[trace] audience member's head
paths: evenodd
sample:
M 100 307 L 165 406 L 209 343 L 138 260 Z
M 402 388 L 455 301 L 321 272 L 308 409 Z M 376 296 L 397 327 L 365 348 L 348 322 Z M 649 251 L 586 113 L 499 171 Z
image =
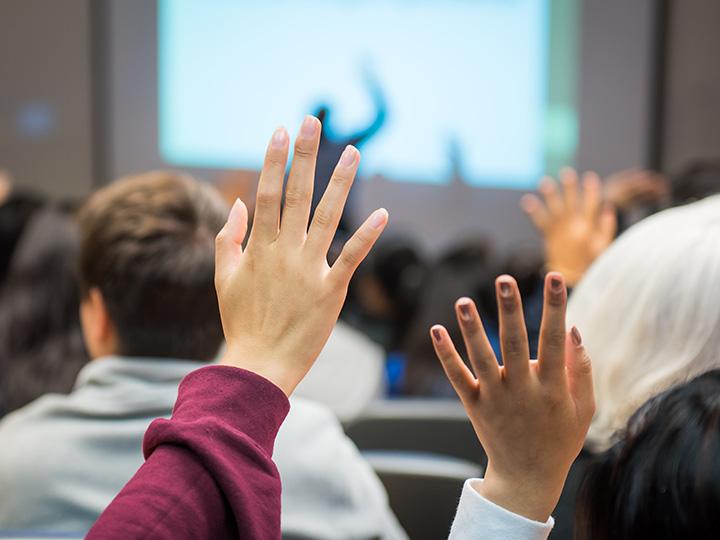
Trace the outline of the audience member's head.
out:
M 95 193 L 82 208 L 79 216 L 81 240 L 80 251 L 81 318 L 88 351 L 93 358 L 109 355 L 211 360 L 216 354 L 223 339 L 214 284 L 214 239 L 226 220 L 228 209 L 218 192 L 210 186 L 186 177 L 167 172 L 151 172 L 137 176 L 122 179 Z
M 409 324 L 412 320 L 418 305 L 419 294 L 427 268 L 427 264 L 422 251 L 413 239 L 399 235 L 380 239 L 359 270 L 352 282 L 350 296 L 354 307 L 365 317 L 384 324 L 387 328 L 386 336 L 379 336 L 378 340 L 388 349 L 393 350 L 402 342 Z
M 672 201 L 673 205 L 680 205 L 694 202 L 715 194 L 720 193 L 720 162 L 716 161 L 697 161 L 690 164 L 672 179 L 671 183 Z
M 48 209 L 36 212 L 26 227 L 14 253 L 6 280 L 0 292 L 0 409 L 7 413 L 19 408 L 45 393 L 54 392 L 66 393 L 70 391 L 79 370 L 88 360 L 83 342 L 78 311 L 78 291 L 76 270 L 78 246 L 78 234 L 75 225 L 70 218 L 61 213 Z
M 621 440 L 597 458 L 587 471 L 581 490 L 576 523 L 577 537 L 581 540 L 627 540 L 639 538 L 686 538 L 703 539 L 716 538 L 720 527 L 720 470 L 716 464 L 720 449 L 720 371 L 714 370 L 649 400 L 631 418 Z
M 432 343 L 427 336 L 427 329 L 434 324 L 442 324 L 447 328 L 453 340 L 462 341 L 456 322 L 454 303 L 459 297 L 467 296 L 469 291 L 480 291 L 484 283 L 494 283 L 497 266 L 493 258 L 492 250 L 483 238 L 471 238 L 457 244 L 442 254 L 429 270 L 418 293 L 419 306 L 416 315 L 403 346 L 407 359 L 406 377 L 404 392 L 411 395 L 456 396 L 436 359 Z M 482 298 L 476 297 L 477 306 L 484 321 L 488 318 L 488 312 Z
M 597 259 L 572 294 L 568 308 L 568 321 L 582 330 L 593 364 L 597 411 L 588 435 L 588 447 L 592 450 L 603 450 L 612 444 L 614 433 L 623 427 L 634 411 L 651 396 L 687 379 L 720 366 L 720 214 L 720 195 L 697 203 L 664 211 L 643 221 L 626 232 Z
M 34 213 L 43 205 L 40 198 L 29 194 L 16 192 L 9 179 L 0 170 L 0 284 L 4 280 L 9 268 L 14 251 L 26 225 Z

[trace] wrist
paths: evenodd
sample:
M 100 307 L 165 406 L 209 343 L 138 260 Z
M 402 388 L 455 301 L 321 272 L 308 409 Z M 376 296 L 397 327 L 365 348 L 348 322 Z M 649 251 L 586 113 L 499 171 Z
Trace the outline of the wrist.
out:
M 493 503 L 512 512 L 537 522 L 544 523 L 549 519 L 559 499 L 565 480 L 566 474 L 559 477 L 555 477 L 530 474 L 513 477 L 508 477 L 495 473 L 489 464 L 483 481 L 472 487 L 484 498 Z
M 245 348 L 232 347 L 229 344 L 218 364 L 240 368 L 254 373 L 264 378 L 279 388 L 288 397 L 293 393 L 298 381 L 283 366 L 288 365 L 282 361 L 275 355 L 269 355 L 256 350 Z

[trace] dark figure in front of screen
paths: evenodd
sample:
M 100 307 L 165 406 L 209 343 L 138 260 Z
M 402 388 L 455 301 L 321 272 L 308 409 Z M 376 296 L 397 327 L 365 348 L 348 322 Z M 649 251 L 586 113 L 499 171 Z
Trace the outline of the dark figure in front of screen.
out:
M 375 78 L 367 73 L 366 82 L 375 106 L 375 117 L 367 127 L 352 134 L 344 135 L 333 132 L 330 116 L 331 109 L 327 104 L 323 104 L 318 107 L 314 114 L 321 122 L 323 126 L 318 152 L 313 197 L 313 211 L 317 206 L 323 193 L 324 193 L 334 168 L 347 145 L 352 145 L 359 148 L 380 130 L 386 119 L 387 106 L 381 89 Z M 355 188 L 350 193 L 346 207 L 338 228 L 338 233 L 343 236 L 352 231 L 353 195 Z

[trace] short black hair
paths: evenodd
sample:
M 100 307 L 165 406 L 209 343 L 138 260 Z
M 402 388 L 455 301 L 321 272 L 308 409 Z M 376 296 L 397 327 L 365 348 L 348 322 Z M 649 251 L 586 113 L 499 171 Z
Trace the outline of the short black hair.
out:
M 576 519 L 576 536 L 579 540 L 614 539 L 620 540 L 642 538 L 664 539 L 679 538 L 706 539 L 717 538 L 720 531 L 720 468 L 717 463 L 720 452 L 720 370 L 712 370 L 683 385 L 671 389 L 650 400 L 637 411 L 629 421 L 623 437 L 612 447 L 594 460 L 589 467 L 580 489 Z
M 79 277 L 83 295 L 96 286 L 100 291 L 118 335 L 120 354 L 127 356 L 162 357 L 209 361 L 217 354 L 223 337 L 214 283 L 214 255 L 215 237 L 226 220 L 228 209 L 220 194 L 211 186 L 186 176 L 159 171 L 121 179 L 95 193 L 81 209 L 79 219 L 81 239 Z

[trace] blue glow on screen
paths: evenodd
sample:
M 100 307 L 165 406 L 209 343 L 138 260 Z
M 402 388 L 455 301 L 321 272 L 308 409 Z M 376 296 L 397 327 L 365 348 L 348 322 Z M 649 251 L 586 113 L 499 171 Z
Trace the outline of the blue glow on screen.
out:
M 159 129 L 161 154 L 167 162 L 182 166 L 260 169 L 267 139 L 279 124 L 295 131 L 305 114 L 314 112 L 321 103 L 330 105 L 331 115 L 326 129 L 339 136 L 365 128 L 375 116 L 378 99 L 384 103 L 387 118 L 377 133 L 363 148 L 362 175 L 380 174 L 393 180 L 432 183 L 448 183 L 454 167 L 470 185 L 515 188 L 533 187 L 544 171 L 544 124 L 547 98 L 549 0 L 159 0 Z

